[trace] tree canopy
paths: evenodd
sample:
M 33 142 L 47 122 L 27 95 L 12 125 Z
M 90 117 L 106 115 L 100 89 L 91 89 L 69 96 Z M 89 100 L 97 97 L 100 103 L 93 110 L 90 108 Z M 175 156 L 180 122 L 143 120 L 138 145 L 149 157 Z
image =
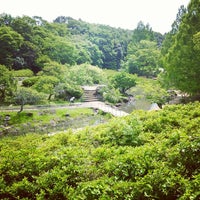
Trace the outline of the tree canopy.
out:
M 140 21 L 135 30 L 126 30 L 99 24 L 92 24 L 79 20 L 64 16 L 59 16 L 52 22 L 48 22 L 37 16 L 32 17 L 27 16 L 19 17 L 13 17 L 7 14 L 0 14 L 0 64 L 5 66 L 10 70 L 17 70 L 28 69 L 33 71 L 34 75 L 49 76 L 46 72 L 48 71 L 52 73 L 58 71 L 63 74 L 58 77 L 59 82 L 56 86 L 65 84 L 70 85 L 75 84 L 76 86 L 81 83 L 92 83 L 99 82 L 101 77 L 94 78 L 94 72 L 98 75 L 98 69 L 88 71 L 87 66 L 92 66 L 120 71 L 124 71 L 141 76 L 151 77 L 155 77 L 162 71 L 164 71 L 163 76 L 165 81 L 165 85 L 176 88 L 191 95 L 199 95 L 199 72 L 200 30 L 199 23 L 200 19 L 199 10 L 199 4 L 198 0 L 191 0 L 187 9 L 181 6 L 177 14 L 176 19 L 172 25 L 172 30 L 165 35 L 153 31 L 150 25 Z M 80 66 L 87 69 L 81 69 L 82 75 L 78 80 L 76 72 Z M 88 79 L 87 82 L 84 73 L 92 76 L 96 81 Z M 64 72 L 58 70 L 60 65 L 64 66 Z M 27 84 L 32 84 L 33 82 Z
M 200 71 L 199 62 L 200 64 L 199 49 L 199 39 L 200 25 L 199 27 L 200 21 L 200 9 L 198 0 L 191 0 L 191 1 L 188 7 L 187 12 L 183 12 L 181 16 L 181 21 L 179 24 L 177 33 L 172 32 L 173 36 L 166 38 L 169 41 L 171 37 L 172 39 L 169 47 L 164 46 L 162 47 L 168 49 L 163 51 L 164 62 L 163 63 L 165 71 L 165 80 L 172 86 L 176 88 L 189 94 L 196 95 L 200 95 L 200 81 L 199 77 Z M 163 44 L 167 45 L 167 42 Z

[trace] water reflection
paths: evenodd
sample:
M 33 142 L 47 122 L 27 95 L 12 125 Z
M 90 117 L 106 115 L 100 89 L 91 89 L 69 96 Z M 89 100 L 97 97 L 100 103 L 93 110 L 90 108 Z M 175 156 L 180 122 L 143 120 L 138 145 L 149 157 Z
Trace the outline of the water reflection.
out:
M 149 110 L 151 106 L 151 102 L 144 98 L 141 98 L 137 99 L 131 98 L 129 102 L 127 103 L 122 103 L 122 104 L 119 108 L 119 109 L 128 113 L 130 113 L 134 111 L 135 110 Z

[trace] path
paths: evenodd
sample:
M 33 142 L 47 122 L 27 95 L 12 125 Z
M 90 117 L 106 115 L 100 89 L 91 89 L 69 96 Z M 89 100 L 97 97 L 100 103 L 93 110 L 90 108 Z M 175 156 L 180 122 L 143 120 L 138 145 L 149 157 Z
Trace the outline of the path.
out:
M 28 107 L 24 106 L 24 110 L 33 110 L 50 109 L 56 109 L 65 108 L 69 109 L 76 108 L 89 108 L 98 109 L 104 111 L 104 112 L 112 114 L 113 116 L 120 117 L 129 115 L 129 114 L 123 111 L 119 110 L 116 108 L 106 104 L 103 102 L 98 101 L 94 101 L 94 102 L 73 103 L 70 105 L 53 105 L 35 106 L 30 106 Z M 19 109 L 19 107 L 8 107 L 4 108 L 0 108 L 0 111 L 14 111 L 14 110 L 18 111 Z
M 125 116 L 129 115 L 129 114 L 116 108 L 117 107 L 111 107 L 111 106 L 106 104 L 103 102 L 97 101 L 93 101 L 95 102 L 83 102 L 85 103 L 71 105 L 70 107 L 85 107 L 89 108 L 98 109 L 104 111 L 104 112 L 112 114 L 114 116 L 118 117 Z

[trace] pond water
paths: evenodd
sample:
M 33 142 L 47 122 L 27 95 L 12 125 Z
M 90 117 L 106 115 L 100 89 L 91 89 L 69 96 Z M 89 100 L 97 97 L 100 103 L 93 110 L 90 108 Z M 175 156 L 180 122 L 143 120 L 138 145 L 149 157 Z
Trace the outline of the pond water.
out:
M 127 103 L 122 103 L 122 104 L 119 108 L 119 109 L 128 113 L 130 113 L 134 111 L 135 110 L 149 110 L 151 106 L 151 102 L 144 98 L 139 98 L 141 99 L 132 99 Z

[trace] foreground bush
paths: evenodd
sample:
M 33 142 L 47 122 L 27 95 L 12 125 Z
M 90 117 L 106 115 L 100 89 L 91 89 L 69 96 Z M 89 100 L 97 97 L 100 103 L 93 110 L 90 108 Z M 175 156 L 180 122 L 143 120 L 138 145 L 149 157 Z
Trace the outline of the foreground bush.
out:
M 200 183 L 200 175 L 199 171 L 200 167 L 200 103 L 195 103 L 186 105 L 171 106 L 157 112 L 139 112 L 123 118 L 118 118 L 111 120 L 108 124 L 104 124 L 96 127 L 90 127 L 75 133 L 68 131 L 68 133 L 61 133 L 51 137 L 35 134 L 27 134 L 26 136 L 10 137 L 5 137 L 0 140 L 0 199 L 68 199 L 72 200 L 77 199 L 153 199 L 200 199 L 199 187 Z

